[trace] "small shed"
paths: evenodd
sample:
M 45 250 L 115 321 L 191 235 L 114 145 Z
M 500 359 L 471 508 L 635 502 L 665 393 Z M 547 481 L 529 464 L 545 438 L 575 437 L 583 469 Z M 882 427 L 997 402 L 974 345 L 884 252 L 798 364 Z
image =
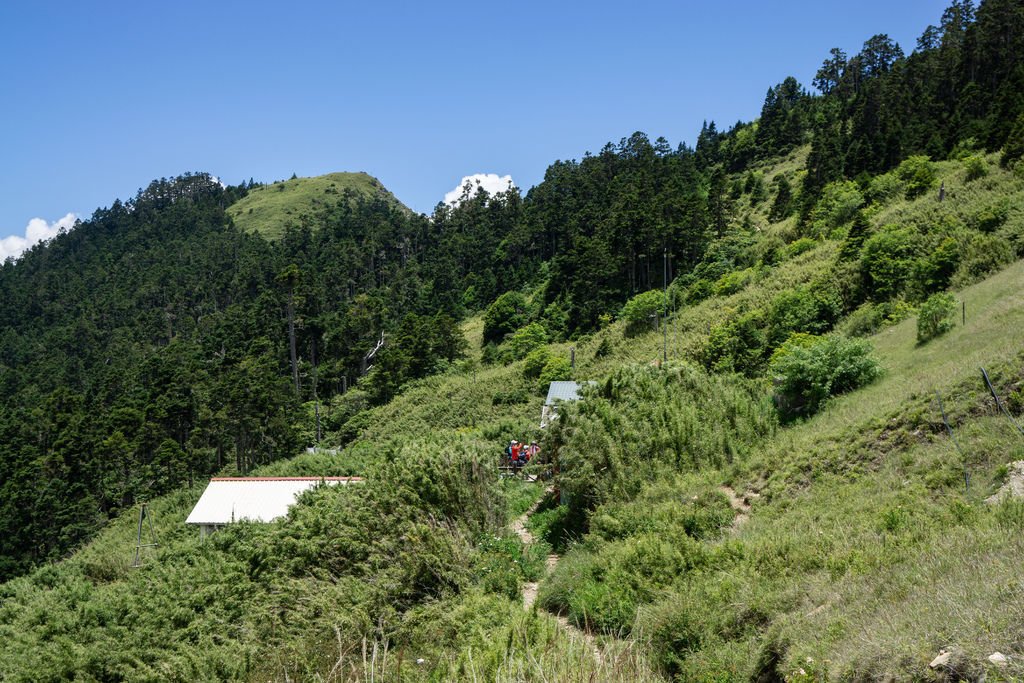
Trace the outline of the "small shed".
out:
M 581 383 L 573 381 L 554 381 L 550 383 L 548 393 L 542 411 L 540 427 L 545 428 L 554 420 L 558 419 L 558 407 L 560 403 L 578 401 L 580 397 L 580 387 L 594 385 L 593 381 Z
M 319 485 L 336 485 L 362 482 L 361 477 L 218 477 L 212 479 L 186 520 L 186 524 L 199 525 L 201 538 L 224 525 L 243 520 L 269 522 L 284 516 L 300 494 Z

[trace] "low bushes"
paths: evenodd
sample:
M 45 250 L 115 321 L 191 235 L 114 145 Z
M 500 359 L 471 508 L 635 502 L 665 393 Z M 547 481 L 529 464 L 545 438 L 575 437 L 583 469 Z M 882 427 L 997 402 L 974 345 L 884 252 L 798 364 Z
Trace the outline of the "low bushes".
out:
M 906 184 L 906 198 L 911 199 L 917 197 L 925 193 L 935 184 L 936 176 L 935 164 L 931 162 L 929 157 L 922 155 L 908 157 L 896 168 L 896 175 Z
M 521 292 L 509 291 L 500 296 L 485 310 L 483 340 L 484 344 L 501 342 L 505 335 L 514 332 L 526 324 L 529 319 L 529 307 L 525 296 Z
M 561 381 L 571 379 L 572 373 L 571 365 L 569 360 L 563 356 L 559 355 L 553 355 L 547 359 L 539 375 L 539 386 L 541 390 L 546 389 L 549 384 L 554 381 Z
M 737 372 L 752 378 L 762 374 L 773 351 L 794 332 L 822 334 L 832 329 L 843 313 L 844 305 L 840 291 L 834 284 L 825 282 L 800 286 L 781 293 L 772 300 L 765 309 L 756 309 L 732 318 L 712 329 L 703 351 L 703 362 L 708 369 L 718 372 Z
M 753 443 L 774 431 L 776 420 L 773 409 L 756 385 L 738 377 L 714 375 L 692 365 L 670 365 L 664 368 L 633 366 L 619 370 L 585 400 L 567 408 L 552 428 L 546 444 L 548 452 L 558 461 L 561 469 L 560 485 L 571 509 L 587 512 L 612 499 L 632 499 L 645 482 L 671 471 L 690 471 L 723 465 L 744 456 Z
M 845 335 L 849 337 L 862 337 L 873 334 L 886 326 L 898 323 L 912 315 L 914 311 L 914 307 L 902 299 L 877 303 L 865 303 L 849 314 L 838 329 Z
M 963 159 L 965 171 L 965 177 L 968 182 L 982 178 L 988 175 L 988 170 L 983 157 L 976 155 L 972 155 Z
M 794 335 L 773 357 L 770 368 L 775 384 L 775 402 L 783 421 L 816 413 L 829 397 L 849 391 L 871 382 L 879 376 L 880 370 L 876 360 L 871 356 L 871 346 L 867 341 L 850 339 L 836 335 L 813 337 L 809 335 Z
M 826 185 L 820 198 L 811 213 L 810 217 L 812 231 L 815 236 L 827 236 L 834 229 L 852 220 L 865 201 L 857 184 L 852 181 L 836 181 Z
M 525 357 L 531 352 L 545 345 L 548 341 L 547 333 L 541 323 L 533 322 L 515 331 L 508 340 L 507 344 L 509 352 L 514 360 L 519 360 Z
M 956 301 L 950 293 L 939 293 L 928 298 L 920 307 L 917 324 L 917 343 L 922 344 L 952 329 L 955 325 Z
M 969 241 L 961 259 L 960 264 L 951 282 L 953 287 L 961 287 L 974 283 L 999 270 L 1016 258 L 1016 253 L 1012 245 L 1005 239 L 998 235 L 974 234 Z
M 918 251 L 920 239 L 919 234 L 913 229 L 894 226 L 887 226 L 864 241 L 860 261 L 862 274 L 868 291 L 872 292 L 872 298 L 876 300 L 885 300 L 893 297 L 902 291 L 906 282 L 912 271 L 912 267 Z
M 666 309 L 666 294 L 659 290 L 649 290 L 633 297 L 625 304 L 621 312 L 621 317 L 627 322 L 627 331 L 633 334 L 649 326 L 653 328 L 658 318 L 665 315 Z
M 551 354 L 547 347 L 541 347 L 530 352 L 525 358 L 523 370 L 524 377 L 528 379 L 538 379 L 551 358 Z
M 654 600 L 658 592 L 686 579 L 687 574 L 708 565 L 709 552 L 702 544 L 673 529 L 670 533 L 640 533 L 621 540 L 594 546 L 585 545 L 575 549 L 563 558 L 558 570 L 544 586 L 539 597 L 539 603 L 547 609 L 565 612 L 571 620 L 582 627 L 601 632 L 624 634 L 631 632 L 638 607 Z

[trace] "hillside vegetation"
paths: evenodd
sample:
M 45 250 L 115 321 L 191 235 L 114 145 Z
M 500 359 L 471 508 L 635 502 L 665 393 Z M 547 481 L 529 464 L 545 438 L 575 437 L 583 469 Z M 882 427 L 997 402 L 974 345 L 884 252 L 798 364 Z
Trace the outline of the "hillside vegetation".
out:
M 265 185 L 252 186 L 246 196 L 231 205 L 227 213 L 242 231 L 256 233 L 271 241 L 281 239 L 288 225 L 295 227 L 311 220 L 312 215 L 335 203 L 342 196 L 366 199 L 379 199 L 400 209 L 410 212 L 402 203 L 375 178 L 365 173 L 338 172 L 312 177 L 294 178 Z
M 792 426 L 777 427 L 767 385 L 736 376 L 717 376 L 699 368 L 709 329 L 739 308 L 757 308 L 828 268 L 840 242 L 827 239 L 739 292 L 711 297 L 670 319 L 670 365 L 655 368 L 663 343 L 661 331 L 634 331 L 625 319 L 576 342 L 577 376 L 603 382 L 543 440 L 545 451 L 558 453 L 567 505 L 546 502 L 532 523 L 544 542 L 528 549 L 501 529 L 540 490 L 519 482 L 497 486 L 496 455 L 507 438 L 537 433 L 542 384 L 524 374 L 528 361 L 482 366 L 472 358 L 408 387 L 390 403 L 353 417 L 340 430 L 355 440 L 338 456 L 319 452 L 266 466 L 257 473 L 293 475 L 362 474 L 370 479 L 362 489 L 316 491 L 282 523 L 234 526 L 203 542 L 182 523 L 202 487 L 154 501 L 151 509 L 161 545 L 138 570 L 130 567 L 137 518 L 129 512 L 72 559 L 4 585 L 4 670 L 13 679 L 43 680 L 92 671 L 96 678 L 285 678 L 401 676 L 409 680 L 480 678 L 539 680 L 553 672 L 593 671 L 599 680 L 657 680 L 660 676 L 750 678 L 762 671 L 792 676 L 923 675 L 940 648 L 954 647 L 956 671 L 978 674 L 992 651 L 1014 654 L 1022 616 L 1012 609 L 1024 587 L 1012 567 L 1021 559 L 1019 503 L 984 504 L 1007 474 L 1007 462 L 1024 457 L 1024 442 L 994 410 L 976 367 L 984 364 L 1017 415 L 1021 410 L 1024 261 L 955 294 L 968 310 L 967 323 L 923 346 L 916 343 L 913 315 L 869 337 L 883 375 L 876 383 L 831 402 L 822 413 Z M 541 577 L 548 546 L 567 553 L 552 576 L 541 582 L 540 611 L 521 612 L 518 584 Z M 550 609 L 599 634 L 605 659 L 596 664 L 585 644 L 544 612 Z M 892 205 L 908 215 L 936 214 L 959 205 L 922 198 Z M 967 460 L 963 460 L 945 433 L 933 392 L 938 390 Z M 991 197 L 1001 196 L 1016 179 L 992 167 Z M 737 516 L 723 485 L 754 504 Z M 971 196 L 950 176 L 949 196 Z M 554 357 L 569 352 L 564 344 L 544 347 Z
M 477 192 L 426 217 L 413 215 L 383 197 L 343 193 L 307 210 L 305 189 L 223 188 L 205 174 L 161 181 L 1 269 L 0 393 L 0 680 L 643 681 L 680 680 L 1014 680 L 1024 677 L 1024 500 L 1004 493 L 1022 477 L 1024 382 L 1024 116 L 1021 101 L 1024 8 L 1007 0 L 953 3 L 909 56 L 882 34 L 852 57 L 834 49 L 815 78 L 815 96 L 790 77 L 769 90 L 760 119 L 722 132 L 706 123 L 693 149 L 636 133 L 577 161 L 557 161 L 529 194 Z M 274 524 L 233 524 L 204 540 L 182 522 L 214 472 L 273 475 L 361 475 L 365 484 L 315 489 Z M 275 193 L 296 216 L 273 242 L 239 228 L 239 207 L 259 193 Z M 542 482 L 499 476 L 501 449 L 513 438 L 541 441 L 541 458 L 526 470 Z M 563 378 L 593 381 L 549 428 L 538 428 L 545 389 Z M 131 567 L 142 500 L 148 501 L 158 543 Z M 1001 409 L 980 377 L 988 369 Z

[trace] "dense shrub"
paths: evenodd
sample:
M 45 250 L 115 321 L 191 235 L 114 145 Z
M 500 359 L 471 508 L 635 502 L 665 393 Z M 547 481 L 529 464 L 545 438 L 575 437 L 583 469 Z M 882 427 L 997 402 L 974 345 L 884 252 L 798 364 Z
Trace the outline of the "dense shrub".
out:
M 503 293 L 488 307 L 484 315 L 483 344 L 501 342 L 505 335 L 513 332 L 527 323 L 528 319 L 528 308 L 525 296 L 517 291 Z
M 786 257 L 787 253 L 787 246 L 785 241 L 778 235 L 766 235 L 763 239 L 759 241 L 750 248 L 751 259 L 759 266 L 766 265 L 774 265 Z
M 916 262 L 914 266 L 914 285 L 923 295 L 943 290 L 947 288 L 960 263 L 961 251 L 959 242 L 954 237 L 947 237 L 941 242 L 924 257 Z
M 833 229 L 842 225 L 853 219 L 856 213 L 864 204 L 864 198 L 857 184 L 852 181 L 837 181 L 826 185 L 820 198 L 811 213 L 811 223 L 814 234 L 820 236 L 829 234 Z
M 630 332 L 634 333 L 648 326 L 654 328 L 657 318 L 664 315 L 666 310 L 666 294 L 660 290 L 649 290 L 633 297 L 625 304 L 621 312 L 621 317 L 627 322 L 627 326 Z
M 549 609 L 567 612 L 570 619 L 580 626 L 594 631 L 624 634 L 631 632 L 638 606 L 654 599 L 659 592 L 690 572 L 706 565 L 708 554 L 703 545 L 677 532 L 672 534 L 641 533 L 603 546 L 599 555 L 582 548 L 568 554 L 556 573 L 544 587 L 538 601 Z
M 541 390 L 546 389 L 551 382 L 571 379 L 572 369 L 569 360 L 561 355 L 553 355 L 548 359 L 540 373 L 539 380 Z
M 527 325 L 515 331 L 508 340 L 507 344 L 511 357 L 516 360 L 522 359 L 537 348 L 546 344 L 548 340 L 545 328 L 539 323 L 535 322 Z
M 698 303 L 710 297 L 713 293 L 714 283 L 706 279 L 701 278 L 694 281 L 686 291 L 685 298 L 686 302 L 692 304 Z
M 817 241 L 808 237 L 801 237 L 788 245 L 786 248 L 786 255 L 788 258 L 792 258 L 811 250 L 817 245 Z
M 936 178 L 935 166 L 928 156 L 919 155 L 910 157 L 903 161 L 896 170 L 896 173 L 906 186 L 906 196 L 909 200 L 925 193 L 934 185 Z
M 1010 203 L 1006 198 L 980 209 L 969 221 L 971 227 L 982 232 L 988 233 L 993 232 L 1001 226 L 1006 220 L 1009 214 L 1010 208 Z
M 1013 247 L 1008 241 L 997 235 L 974 234 L 971 238 L 964 253 L 959 267 L 952 281 L 953 286 L 960 287 L 975 282 L 1000 269 L 1005 265 L 1016 259 L 1016 253 Z
M 614 348 L 613 344 L 608 336 L 602 336 L 593 354 L 595 358 L 601 358 L 609 356 L 612 352 Z
M 613 501 L 602 506 L 592 514 L 589 535 L 607 541 L 611 541 L 643 533 L 663 534 L 681 530 L 688 536 L 697 540 L 714 539 L 720 537 L 723 530 L 732 523 L 735 514 L 723 493 L 716 490 L 705 491 L 680 501 L 677 488 L 663 484 L 650 486 L 638 499 L 626 502 Z
M 545 347 L 541 347 L 530 352 L 525 358 L 523 370 L 523 375 L 528 379 L 532 379 L 539 378 L 541 374 L 551 357 L 550 351 Z
M 965 171 L 965 177 L 968 182 L 982 178 L 988 174 L 988 170 L 984 160 L 981 156 L 975 155 L 966 157 L 963 161 Z
M 725 274 L 714 283 L 713 290 L 714 294 L 720 296 L 726 296 L 737 292 L 743 289 L 753 281 L 756 271 L 751 268 L 734 271 Z
M 874 333 L 880 329 L 884 323 L 884 316 L 879 305 L 868 302 L 863 304 L 858 308 L 850 313 L 839 328 L 846 336 L 857 337 L 867 336 Z
M 722 465 L 745 456 L 749 447 L 774 430 L 776 416 L 759 388 L 739 377 L 710 374 L 694 366 L 671 364 L 667 367 L 633 366 L 618 370 L 585 400 L 564 411 L 552 428 L 546 447 L 561 466 L 560 484 L 572 508 L 588 510 L 612 499 L 625 500 L 640 488 L 641 483 L 655 476 L 658 468 L 687 471 Z
M 952 329 L 955 325 L 956 301 L 950 293 L 937 293 L 928 298 L 920 307 L 917 324 L 917 342 L 922 344 Z
M 981 148 L 976 137 L 965 137 L 958 140 L 948 155 L 948 159 L 961 161 L 975 154 Z
M 770 370 L 775 382 L 775 403 L 783 420 L 791 420 L 800 416 L 807 416 L 816 413 L 829 397 L 852 390 L 870 382 L 879 376 L 880 370 L 876 360 L 871 356 L 871 345 L 864 340 L 853 340 L 837 335 L 830 335 L 809 340 L 805 337 L 798 337 L 791 346 L 788 342 L 773 357 Z
M 875 301 L 889 299 L 901 292 L 911 272 L 911 268 L 918 248 L 919 234 L 912 229 L 886 225 L 882 230 L 865 240 L 860 257 L 861 270 L 868 290 Z
M 519 581 L 537 578 L 544 558 L 522 550 L 519 540 L 496 533 L 504 525 L 504 492 L 492 466 L 491 445 L 466 439 L 434 438 L 376 450 L 360 486 L 324 486 L 304 494 L 283 520 L 265 524 L 243 522 L 228 526 L 202 542 L 182 522 L 199 492 L 185 490 L 154 500 L 150 509 L 160 546 L 147 552 L 143 569 L 132 569 L 125 543 L 134 537 L 134 521 L 127 514 L 79 556 L 0 587 L 0 631 L 6 644 L 0 650 L 0 672 L 14 680 L 269 680 L 288 670 L 299 680 L 315 680 L 336 661 L 339 646 L 355 653 L 367 637 L 393 638 L 404 614 L 418 606 L 442 603 L 465 593 L 517 595 Z M 336 638 L 333 654 L 324 657 L 322 636 Z
M 877 303 L 864 303 L 859 308 L 852 312 L 840 326 L 841 332 L 850 337 L 860 337 L 873 334 L 885 326 L 897 323 L 909 317 L 915 309 L 901 298 L 893 301 Z
M 772 347 L 781 344 L 792 332 L 807 332 L 819 334 L 830 330 L 842 313 L 843 304 L 837 292 L 821 287 L 804 286 L 781 293 L 771 303 L 768 314 L 768 342 Z
M 893 172 L 882 174 L 871 179 L 868 185 L 867 192 L 867 197 L 870 202 L 874 204 L 884 204 L 891 200 L 901 196 L 906 192 L 905 183 Z
M 518 405 L 527 403 L 530 398 L 529 393 L 521 387 L 506 389 L 500 389 L 496 391 L 492 398 L 492 405 L 496 406 L 505 405 Z
M 751 376 L 759 374 L 764 368 L 765 356 L 770 344 L 764 329 L 763 315 L 759 312 L 752 312 L 737 317 L 712 329 L 703 352 L 703 360 L 707 368 L 718 372 L 736 372 Z

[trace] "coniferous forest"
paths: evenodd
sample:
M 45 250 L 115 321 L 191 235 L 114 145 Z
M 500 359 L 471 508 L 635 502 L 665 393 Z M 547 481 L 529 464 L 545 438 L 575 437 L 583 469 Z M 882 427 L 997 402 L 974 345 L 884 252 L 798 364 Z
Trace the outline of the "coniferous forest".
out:
M 376 669 L 354 653 L 369 642 L 432 656 L 381 655 L 380 676 L 515 680 L 568 679 L 602 634 L 618 658 L 598 660 L 593 680 L 748 680 L 947 676 L 977 680 L 986 631 L 1023 659 L 1024 613 L 971 616 L 941 632 L 959 668 L 930 667 L 912 657 L 934 643 L 864 640 L 868 655 L 843 649 L 852 632 L 883 628 L 868 618 L 868 581 L 892 567 L 924 567 L 891 590 L 908 601 L 887 623 L 908 626 L 915 592 L 966 571 L 925 550 L 942 537 L 961 558 L 981 554 L 1012 566 L 1023 518 L 1020 504 L 985 505 L 1024 454 L 984 392 L 928 355 L 974 320 L 991 326 L 958 349 L 986 349 L 1006 416 L 1022 414 L 1019 261 L 1024 255 L 1024 9 L 1018 0 L 955 0 L 911 47 L 876 34 L 853 56 L 833 48 L 809 85 L 789 77 L 768 88 L 758 120 L 726 126 L 706 121 L 692 147 L 636 132 L 579 159 L 553 161 L 536 187 L 491 194 L 467 185 L 461 200 L 423 216 L 376 195 L 344 189 L 281 221 L 281 235 L 270 240 L 228 209 L 255 192 L 275 192 L 280 183 L 225 186 L 206 172 L 159 180 L 0 266 L 0 581 L 0 633 L 15 642 L 0 660 L 0 680 L 112 680 L 297 678 L 345 681 Z M 176 517 L 210 476 L 255 474 L 367 475 L 362 491 L 311 493 L 283 525 L 227 529 L 198 550 Z M 502 530 L 543 495 L 537 487 L 499 481 L 494 467 L 507 439 L 533 431 L 546 383 L 558 379 L 594 380 L 592 394 L 539 438 L 547 462 L 558 459 L 561 500 L 544 496 L 533 514 L 534 547 Z M 175 521 L 148 592 L 206 591 L 203 605 L 127 607 L 119 583 L 144 581 L 111 557 L 144 501 Z M 919 381 L 897 407 L 876 396 L 879 413 L 856 413 L 857 390 L 907 376 Z M 939 391 L 960 434 L 956 467 L 947 463 L 949 420 L 929 407 Z M 538 611 L 561 615 L 591 640 L 559 644 L 558 627 L 539 620 Z M 801 595 L 849 612 L 822 628 L 805 626 L 815 613 Z M 981 608 L 1020 600 L 1020 577 L 997 573 L 1001 594 Z M 527 582 L 540 582 L 537 606 L 524 617 L 516 601 Z M 865 530 L 841 527 L 828 508 L 832 501 L 860 520 Z M 916 316 L 914 354 L 891 341 Z M 18 657 L 64 641 L 39 659 L 39 668 L 17 669 Z M 240 591 L 187 573 L 203 562 Z M 803 543 L 772 525 L 822 534 Z M 546 577 L 546 550 L 565 560 Z M 325 595 L 338 600 L 348 616 L 335 618 Z M 117 637 L 132 644 L 105 661 Z M 314 444 L 331 450 L 295 457 Z

